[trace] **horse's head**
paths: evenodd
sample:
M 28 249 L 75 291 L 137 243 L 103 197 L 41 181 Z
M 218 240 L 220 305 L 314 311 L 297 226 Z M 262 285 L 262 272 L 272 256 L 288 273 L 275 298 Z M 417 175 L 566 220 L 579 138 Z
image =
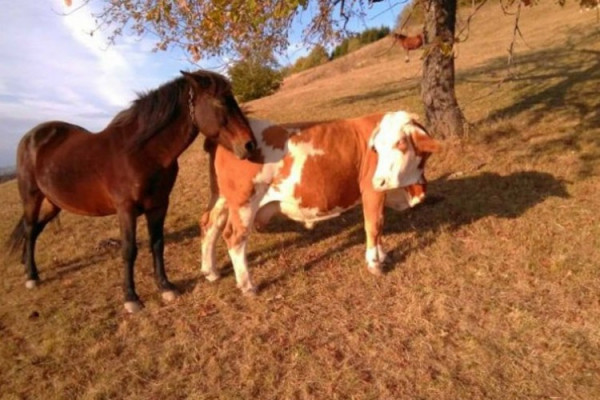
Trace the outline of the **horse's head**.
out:
M 400 187 L 406 187 L 416 184 L 425 185 L 424 171 L 425 163 L 430 154 L 438 150 L 440 146 L 438 142 L 429 136 L 425 129 L 415 121 L 416 117 L 403 111 L 386 113 L 380 123 L 371 136 L 369 143 L 369 147 L 378 153 L 377 165 L 372 180 L 373 187 L 377 190 L 388 190 Z
M 204 136 L 232 151 L 239 159 L 246 159 L 256 150 L 257 144 L 248 122 L 233 95 L 229 81 L 221 75 L 213 72 L 199 70 L 193 73 L 181 71 L 188 83 L 188 100 L 189 111 L 192 122 Z

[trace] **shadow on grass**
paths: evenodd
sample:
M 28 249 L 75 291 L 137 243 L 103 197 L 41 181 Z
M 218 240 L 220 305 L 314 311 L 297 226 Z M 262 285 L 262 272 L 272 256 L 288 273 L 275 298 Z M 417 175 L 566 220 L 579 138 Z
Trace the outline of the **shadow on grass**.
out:
M 384 102 L 396 102 L 405 98 L 417 95 L 419 88 L 419 81 L 414 78 L 409 78 L 408 81 L 404 81 L 400 84 L 396 83 L 391 85 L 383 85 L 376 89 L 364 93 L 346 96 L 334 99 L 327 103 L 326 106 L 331 107 L 335 107 L 352 104 L 359 102 L 371 101 Z
M 544 121 L 552 123 L 556 118 L 571 122 L 557 126 L 556 131 L 549 131 L 537 136 L 535 145 L 527 145 L 523 157 L 536 156 L 540 154 L 555 155 L 569 151 L 577 151 L 582 167 L 578 174 L 580 178 L 585 178 L 593 172 L 600 157 L 600 70 L 600 51 L 589 47 L 600 40 L 600 29 L 596 29 L 574 30 L 564 45 L 516 56 L 513 74 L 505 82 L 511 85 L 511 91 L 506 93 L 514 100 L 507 106 L 496 109 L 484 118 L 475 122 L 475 126 L 485 133 L 483 140 L 487 142 L 495 141 L 499 136 L 505 139 L 515 138 L 517 147 L 522 148 L 523 144 L 520 131 L 507 132 L 503 131 L 504 127 L 490 131 L 487 126 L 496 121 L 520 118 L 526 126 L 534 126 Z M 506 59 L 502 57 L 490 61 L 481 67 L 462 72 L 457 75 L 457 81 L 462 82 L 493 85 L 499 83 L 489 78 L 506 73 Z
M 50 276 L 46 277 L 42 274 L 44 273 L 43 266 L 40 272 L 42 283 L 47 283 L 61 280 L 66 276 L 70 275 L 87 268 L 98 264 L 108 259 L 114 257 L 110 254 L 106 253 L 95 254 L 87 255 L 73 259 L 56 261 L 52 263 L 51 269 L 54 273 Z
M 384 233 L 398 233 L 416 231 L 424 234 L 416 247 L 407 250 L 403 249 L 403 244 L 386 241 L 387 249 L 392 255 L 391 269 L 402 262 L 410 252 L 422 250 L 435 241 L 435 235 L 429 235 L 425 233 L 437 233 L 442 229 L 453 231 L 487 217 L 492 217 L 513 219 L 550 197 L 569 198 L 564 182 L 547 173 L 532 171 L 522 171 L 505 176 L 487 172 L 476 176 L 457 179 L 448 179 L 444 177 L 430 183 L 428 190 L 428 201 L 412 210 L 400 213 L 386 209 Z M 248 254 L 249 268 L 255 268 L 279 252 L 305 249 L 316 245 L 322 241 L 345 232 L 344 237 L 325 251 L 317 250 L 308 262 L 299 267 L 306 271 L 337 253 L 342 252 L 354 246 L 364 244 L 365 240 L 361 207 L 357 208 L 337 218 L 317 225 L 311 230 L 306 230 L 301 224 L 280 218 L 267 226 L 265 234 L 299 233 L 293 238 L 286 239 Z M 259 289 L 264 289 L 288 277 L 294 270 L 286 269 L 277 276 L 265 279 L 260 285 Z M 231 265 L 229 261 L 221 272 L 223 276 L 233 273 Z M 400 249 L 405 250 L 399 255 Z

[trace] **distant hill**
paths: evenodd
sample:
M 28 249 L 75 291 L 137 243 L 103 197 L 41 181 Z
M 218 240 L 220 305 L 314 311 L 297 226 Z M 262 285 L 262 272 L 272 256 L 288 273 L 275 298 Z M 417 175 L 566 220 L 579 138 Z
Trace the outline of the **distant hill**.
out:
M 16 167 L 12 166 L 14 167 L 0 167 L 0 183 L 1 183 L 14 179 L 16 176 Z

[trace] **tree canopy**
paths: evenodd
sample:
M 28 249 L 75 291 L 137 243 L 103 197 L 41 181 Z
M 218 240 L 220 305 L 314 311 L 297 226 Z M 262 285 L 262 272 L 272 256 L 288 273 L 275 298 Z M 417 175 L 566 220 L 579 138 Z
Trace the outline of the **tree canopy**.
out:
M 132 32 L 139 36 L 151 34 L 157 38 L 156 48 L 163 50 L 172 46 L 181 47 L 196 60 L 204 57 L 235 53 L 246 55 L 258 46 L 282 52 L 289 46 L 289 34 L 295 17 L 303 18 L 302 38 L 307 42 L 318 43 L 328 42 L 339 37 L 345 31 L 347 22 L 353 18 L 360 18 L 366 16 L 368 6 L 382 0 L 158 0 L 154 1 L 142 0 L 85 0 L 83 4 L 91 4 L 96 11 L 94 15 L 98 29 L 108 30 L 110 40 L 113 41 L 124 33 Z M 67 5 L 71 5 L 71 0 L 64 0 Z

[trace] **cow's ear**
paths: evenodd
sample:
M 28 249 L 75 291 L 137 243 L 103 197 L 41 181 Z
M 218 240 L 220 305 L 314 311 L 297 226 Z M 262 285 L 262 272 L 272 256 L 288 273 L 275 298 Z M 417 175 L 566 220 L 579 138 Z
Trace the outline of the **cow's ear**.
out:
M 377 126 L 373 131 L 370 137 L 368 144 L 368 149 L 373 150 L 375 150 L 375 138 L 379 133 L 380 129 L 380 125 L 377 125 Z
M 416 128 L 411 135 L 416 148 L 419 152 L 432 153 L 440 151 L 441 146 L 440 142 L 432 138 L 420 130 Z

